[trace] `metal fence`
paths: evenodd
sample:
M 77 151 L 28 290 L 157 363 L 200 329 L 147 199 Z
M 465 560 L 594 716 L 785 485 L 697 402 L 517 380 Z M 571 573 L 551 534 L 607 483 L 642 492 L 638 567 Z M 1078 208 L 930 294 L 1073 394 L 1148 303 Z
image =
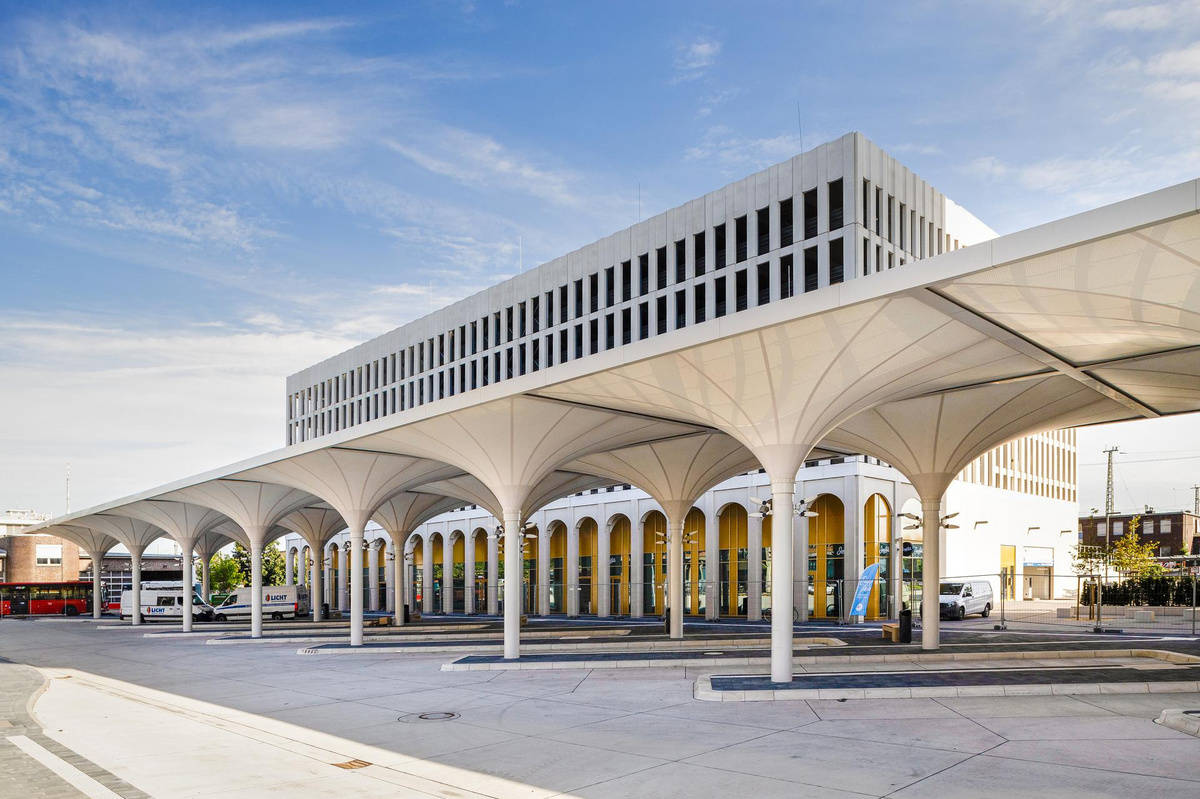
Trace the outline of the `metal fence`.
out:
M 1170 575 L 1150 580 L 1098 574 L 1065 574 L 1040 570 L 1016 575 L 1009 573 L 955 576 L 942 578 L 940 590 L 943 614 L 955 619 L 962 613 L 964 626 L 1020 630 L 1043 630 L 1056 628 L 1076 632 L 1130 632 L 1195 634 L 1198 623 L 1198 581 L 1191 575 Z M 992 599 L 992 613 L 987 617 L 978 616 L 978 599 L 974 596 L 961 601 L 946 614 L 948 600 L 969 590 L 975 595 L 984 583 Z

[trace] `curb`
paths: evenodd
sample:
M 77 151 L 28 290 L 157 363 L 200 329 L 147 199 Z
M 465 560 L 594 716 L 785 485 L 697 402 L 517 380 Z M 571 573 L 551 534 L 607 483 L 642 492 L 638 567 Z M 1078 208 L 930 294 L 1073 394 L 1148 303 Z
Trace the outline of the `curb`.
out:
M 824 699 L 947 698 L 987 696 L 1032 696 L 1102 694 L 1144 694 L 1200 691 L 1200 681 L 1140 681 L 1113 683 L 1065 683 L 1001 685 L 802 689 L 715 690 L 710 682 L 713 675 L 702 675 L 694 684 L 693 696 L 696 700 L 719 702 L 782 701 Z M 1200 665 L 1200 657 L 1162 650 L 1131 649 L 1127 650 L 1070 650 L 1030 652 L 986 653 L 941 653 L 911 656 L 847 656 L 847 663 L 894 662 L 898 660 L 936 662 L 1030 659 L 1076 659 L 1121 657 L 1155 659 L 1177 665 Z M 820 658 L 821 663 L 838 662 L 840 658 Z

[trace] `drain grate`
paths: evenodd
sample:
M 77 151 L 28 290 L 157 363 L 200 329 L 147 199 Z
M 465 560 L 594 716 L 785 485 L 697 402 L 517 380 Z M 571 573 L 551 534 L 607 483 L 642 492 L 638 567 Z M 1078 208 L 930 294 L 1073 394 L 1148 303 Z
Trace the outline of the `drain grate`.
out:
M 372 765 L 370 762 L 359 759 L 354 759 L 346 762 L 331 764 L 334 766 L 343 769 L 349 770 L 360 769 Z

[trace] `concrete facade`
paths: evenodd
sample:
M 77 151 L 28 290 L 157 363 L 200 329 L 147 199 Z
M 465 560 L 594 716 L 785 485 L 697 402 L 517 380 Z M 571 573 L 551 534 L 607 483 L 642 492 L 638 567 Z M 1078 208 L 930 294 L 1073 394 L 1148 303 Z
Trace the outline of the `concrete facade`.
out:
M 285 443 L 299 443 L 433 401 L 781 299 L 874 274 L 993 237 L 995 233 L 860 134 L 851 133 L 532 269 L 288 377 Z

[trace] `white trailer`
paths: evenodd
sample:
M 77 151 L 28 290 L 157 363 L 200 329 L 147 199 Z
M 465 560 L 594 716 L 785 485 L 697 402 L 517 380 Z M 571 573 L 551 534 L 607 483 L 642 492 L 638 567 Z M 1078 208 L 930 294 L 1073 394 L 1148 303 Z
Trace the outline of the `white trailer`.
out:
M 183 588 L 176 582 L 173 587 L 156 585 L 142 588 L 138 611 L 143 619 L 151 620 L 156 619 L 181 620 L 183 616 L 184 606 Z M 211 620 L 214 615 L 214 609 L 197 594 L 193 591 L 192 604 L 192 620 Z M 120 619 L 132 618 L 134 613 L 133 592 L 129 589 L 122 591 L 120 603 Z
M 263 587 L 262 613 L 264 618 L 279 620 L 307 615 L 310 611 L 308 587 L 293 585 Z M 248 587 L 240 587 L 231 592 L 223 603 L 214 609 L 215 619 L 221 621 L 250 618 L 252 611 L 251 605 L 252 589 Z

